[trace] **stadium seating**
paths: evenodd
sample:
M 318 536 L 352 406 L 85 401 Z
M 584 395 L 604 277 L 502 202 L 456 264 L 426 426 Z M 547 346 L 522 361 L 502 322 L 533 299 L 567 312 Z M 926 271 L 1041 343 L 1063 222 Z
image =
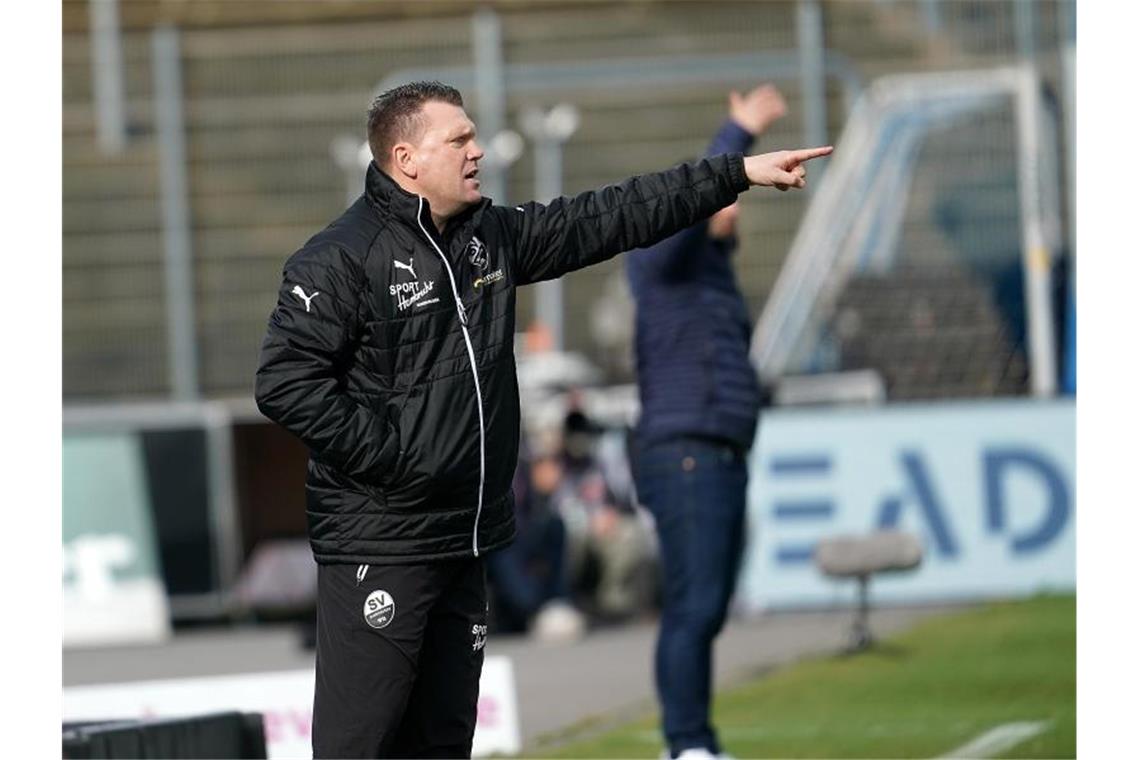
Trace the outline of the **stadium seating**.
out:
M 465 14 L 358 20 L 294 26 L 280 25 L 280 14 L 259 27 L 246 13 L 236 28 L 212 28 L 204 21 L 181 38 L 201 387 L 206 395 L 246 395 L 283 258 L 342 208 L 347 183 L 330 157 L 330 144 L 338 135 L 362 133 L 362 112 L 374 86 L 394 71 L 419 66 L 466 65 L 472 60 L 470 18 Z M 123 34 L 129 140 L 122 155 L 104 156 L 95 145 L 89 38 L 78 30 L 65 33 L 63 68 L 63 293 L 64 397 L 71 400 L 164 394 L 168 391 L 158 150 L 154 125 L 150 37 L 142 25 Z M 791 50 L 797 45 L 795 3 L 678 3 L 601 4 L 589 12 L 537 3 L 502 14 L 505 54 L 509 62 L 595 60 L 626 57 Z M 724 112 L 725 89 L 749 82 L 725 83 L 723 87 L 685 86 L 616 92 L 602 89 L 557 93 L 582 110 L 582 126 L 566 145 L 564 187 L 572 193 L 698 155 Z M 949 19 L 934 40 L 911 3 L 827 3 L 824 18 L 827 46 L 853 60 L 865 83 L 884 73 L 975 65 L 1010 59 L 1009 11 L 971 2 L 972 12 L 1001 33 L 981 38 L 966 11 Z M 801 218 L 808 194 L 745 195 L 738 271 L 752 314 L 758 315 Z M 629 379 L 606 351 L 592 343 L 588 314 L 609 292 L 605 284 L 623 275 L 616 259 L 569 277 L 565 293 L 568 349 L 583 351 L 620 381 Z M 803 137 L 803 102 L 798 80 L 783 80 L 789 113 L 759 143 L 760 150 L 797 144 Z M 511 170 L 510 199 L 533 197 L 533 160 L 528 151 Z M 831 81 L 827 87 L 829 138 L 837 136 L 845 118 L 840 89 Z M 534 294 L 524 288 L 519 295 L 521 322 L 530 316 Z M 1040 20 L 1043 37 L 1056 32 L 1053 12 L 1045 9 Z M 523 99 L 508 97 L 509 122 L 516 127 Z
M 1010 331 L 995 308 L 989 287 L 957 267 L 916 269 L 900 268 L 886 275 L 866 275 L 852 279 L 842 295 L 831 327 L 839 344 L 842 370 L 877 369 L 885 380 L 888 400 L 1022 395 L 1026 392 L 1027 368 L 1023 350 L 1014 345 Z

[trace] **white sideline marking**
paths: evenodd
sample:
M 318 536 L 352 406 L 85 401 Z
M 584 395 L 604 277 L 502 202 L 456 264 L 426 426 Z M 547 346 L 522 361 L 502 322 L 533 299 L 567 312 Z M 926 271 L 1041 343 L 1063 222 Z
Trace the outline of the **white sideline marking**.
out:
M 1000 725 L 980 735 L 964 745 L 940 756 L 940 758 L 990 758 L 1044 731 L 1049 724 L 1046 720 L 1036 722 L 1016 722 Z

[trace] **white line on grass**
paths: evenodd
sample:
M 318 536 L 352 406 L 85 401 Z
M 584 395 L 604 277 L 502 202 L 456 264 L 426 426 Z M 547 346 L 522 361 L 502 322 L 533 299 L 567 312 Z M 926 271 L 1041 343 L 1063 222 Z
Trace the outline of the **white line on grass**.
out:
M 1015 722 L 1000 725 L 978 736 L 966 744 L 940 756 L 940 758 L 970 759 L 975 758 L 990 758 L 1044 731 L 1049 724 L 1046 720 L 1036 722 Z

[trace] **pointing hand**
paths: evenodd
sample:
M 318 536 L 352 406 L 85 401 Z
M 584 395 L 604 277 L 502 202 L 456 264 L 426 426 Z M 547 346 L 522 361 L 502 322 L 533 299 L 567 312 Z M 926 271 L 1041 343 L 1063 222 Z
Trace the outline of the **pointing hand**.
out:
M 792 188 L 802 188 L 806 186 L 806 169 L 803 164 L 812 159 L 828 155 L 833 151 L 833 146 L 773 152 L 744 157 L 745 172 L 749 182 L 753 185 L 774 187 L 782 191 Z

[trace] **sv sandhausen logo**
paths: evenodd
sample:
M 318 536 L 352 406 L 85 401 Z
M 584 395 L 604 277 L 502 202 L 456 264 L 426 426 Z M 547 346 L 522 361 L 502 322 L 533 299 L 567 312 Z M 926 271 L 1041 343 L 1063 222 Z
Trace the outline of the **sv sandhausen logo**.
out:
M 370 593 L 364 603 L 363 613 L 365 620 L 369 626 L 378 629 L 383 628 L 390 624 L 394 618 L 396 609 L 394 600 L 390 594 L 383 590 L 377 590 Z

